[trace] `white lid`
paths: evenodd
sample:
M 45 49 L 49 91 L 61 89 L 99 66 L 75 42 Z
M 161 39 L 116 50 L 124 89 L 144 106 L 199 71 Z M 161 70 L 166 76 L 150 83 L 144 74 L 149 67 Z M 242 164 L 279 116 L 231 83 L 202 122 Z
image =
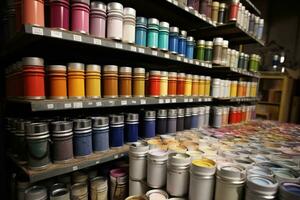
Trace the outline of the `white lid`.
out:
M 228 48 L 229 42 L 228 40 L 223 40 L 223 42 L 222 46 Z
M 222 45 L 223 41 L 223 38 L 218 37 L 213 39 L 215 40 L 213 41 L 214 45 Z

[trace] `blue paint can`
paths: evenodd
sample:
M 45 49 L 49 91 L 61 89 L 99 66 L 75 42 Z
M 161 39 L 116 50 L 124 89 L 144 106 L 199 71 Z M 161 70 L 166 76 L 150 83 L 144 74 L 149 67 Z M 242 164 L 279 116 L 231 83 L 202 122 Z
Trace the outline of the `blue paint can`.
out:
M 135 41 L 136 45 L 137 45 L 141 46 L 146 47 L 147 41 L 147 18 L 143 17 L 137 17 L 136 20 L 136 24 Z
M 196 129 L 198 128 L 199 120 L 199 109 L 198 107 L 194 107 L 192 108 L 191 123 L 191 129 Z
M 192 36 L 188 36 L 190 37 L 187 37 L 186 53 L 186 57 L 190 59 L 193 59 L 194 57 L 194 49 L 195 45 L 194 38 Z
M 169 109 L 168 111 L 167 126 L 167 133 L 170 134 L 175 134 L 177 129 L 177 109 Z
M 167 110 L 163 109 L 159 109 L 157 113 L 156 128 L 156 133 L 162 135 L 162 134 L 166 134 L 167 132 Z
M 92 117 L 92 135 L 93 151 L 96 153 L 105 151 L 109 150 L 109 121 L 108 117 L 102 116 L 98 116 L 100 117 Z
M 163 50 L 164 51 L 168 51 L 169 41 L 169 23 L 167 22 L 160 22 L 159 27 L 159 44 L 158 42 L 159 49 Z
M 73 122 L 74 138 L 73 136 L 74 153 L 75 157 L 78 157 L 90 155 L 92 152 L 92 131 L 91 120 L 89 119 L 75 119 Z
M 178 49 L 179 33 L 179 28 L 177 27 L 170 27 L 169 38 L 169 51 L 174 54 L 177 54 L 178 53 Z
M 185 108 L 185 112 L 184 123 L 184 129 L 187 130 L 191 129 L 191 123 L 192 113 L 192 109 L 190 108 Z
M 156 118 L 156 112 L 154 111 L 145 111 L 144 115 L 143 132 L 143 137 L 146 138 L 151 138 L 155 136 L 156 126 L 156 121 L 155 116 Z
M 128 142 L 137 142 L 139 133 L 139 115 L 136 113 L 128 113 L 127 115 L 126 113 L 125 128 L 125 141 Z
M 110 115 L 110 128 L 109 135 L 110 147 L 114 148 L 121 147 L 124 145 L 124 116 L 122 115 Z
M 186 52 L 186 50 L 187 40 L 186 42 L 187 32 L 185 30 L 181 30 L 179 35 L 178 46 L 178 54 L 181 56 L 185 56 Z
M 159 27 L 159 20 L 158 20 L 155 18 L 150 18 L 148 19 L 148 23 L 147 40 L 147 46 L 151 48 L 155 48 L 154 49 L 158 48 L 158 43 Z

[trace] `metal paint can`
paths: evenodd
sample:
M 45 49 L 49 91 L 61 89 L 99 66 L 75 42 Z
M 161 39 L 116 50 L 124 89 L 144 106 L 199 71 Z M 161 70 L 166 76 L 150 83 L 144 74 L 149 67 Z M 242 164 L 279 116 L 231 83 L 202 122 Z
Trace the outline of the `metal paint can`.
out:
M 93 151 L 96 153 L 103 152 L 109 150 L 109 118 L 105 116 L 99 116 L 97 117 L 92 117 L 92 135 Z
M 165 191 L 158 189 L 152 189 L 154 190 L 150 190 L 146 193 L 146 197 L 149 199 L 147 200 L 166 200 L 168 199 L 168 195 Z
M 133 180 L 129 179 L 129 194 L 130 196 L 137 195 L 142 195 L 146 193 L 149 189 L 147 185 L 147 182 L 144 180 Z
M 108 186 L 107 179 L 104 177 L 95 177 L 90 180 L 90 199 L 93 200 L 107 200 L 108 198 Z
M 57 183 L 53 185 L 50 190 L 50 200 L 70 200 L 70 194 L 68 189 L 65 184 L 59 183 Z
M 129 154 L 129 176 L 131 180 L 142 180 L 146 178 L 147 172 L 147 154 L 149 150 L 149 145 L 145 142 L 137 142 L 130 145 Z
M 46 200 L 47 198 L 47 189 L 45 187 L 41 186 L 33 186 L 25 190 L 25 200 Z
M 280 185 L 279 194 L 279 200 L 293 200 L 300 199 L 300 183 L 291 183 L 285 182 Z
M 130 196 L 125 199 L 126 200 L 147 200 L 147 198 L 143 196 Z
M 73 185 L 72 184 L 71 191 L 71 199 L 74 200 L 72 199 L 81 200 L 88 200 L 88 187 L 86 183 L 77 183 Z
M 148 152 L 147 165 L 147 185 L 153 188 L 161 188 L 166 185 L 167 167 L 168 153 L 165 151 L 157 149 L 153 149 Z
M 275 199 L 278 187 L 278 184 L 276 180 L 270 177 L 264 176 L 255 175 L 251 175 L 247 177 L 246 188 L 246 193 L 245 200 L 268 200 Z
M 110 199 L 117 200 L 124 200 L 128 195 L 128 189 L 127 185 L 128 179 L 128 175 L 125 169 L 123 168 L 118 168 L 116 169 L 112 169 L 110 172 Z

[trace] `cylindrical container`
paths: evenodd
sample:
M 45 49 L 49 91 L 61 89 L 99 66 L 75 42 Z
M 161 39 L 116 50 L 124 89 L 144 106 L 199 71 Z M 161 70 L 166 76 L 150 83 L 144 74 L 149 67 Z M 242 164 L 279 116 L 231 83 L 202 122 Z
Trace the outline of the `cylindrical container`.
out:
M 226 66 L 226 65 L 228 61 L 227 58 L 228 60 L 228 47 L 229 43 L 228 40 L 223 40 L 222 47 L 222 52 L 221 61 L 221 65 Z
M 168 96 L 176 96 L 177 92 L 177 73 L 175 72 L 169 72 L 168 75 Z
M 184 88 L 184 96 L 191 96 L 192 94 L 192 76 L 191 74 L 187 74 L 185 79 Z
M 72 185 L 71 190 L 71 199 L 77 199 L 84 200 L 88 200 L 88 187 L 86 183 L 76 183 Z
M 237 21 L 238 14 L 239 4 L 239 0 L 231 0 L 231 2 L 229 12 L 229 21 Z
M 187 130 L 191 129 L 191 122 L 192 112 L 192 108 L 185 108 L 184 117 L 184 129 Z
M 22 20 L 23 24 L 30 24 L 43 27 L 45 23 L 44 16 L 44 0 L 25 0 L 23 1 L 22 2 Z
M 88 178 L 89 178 L 88 174 L 82 171 L 74 171 L 76 172 L 72 173 L 72 183 L 83 183 L 87 184 L 88 182 Z
M 145 95 L 145 69 L 143 68 L 134 68 L 133 73 L 133 86 L 132 84 L 133 90 L 133 97 L 144 97 Z
M 166 133 L 171 134 L 176 133 L 177 123 L 177 109 L 169 109 L 168 112 L 167 126 L 167 130 Z
M 158 45 L 159 49 L 160 49 L 164 51 L 168 51 L 169 43 L 169 23 L 167 22 L 160 22 L 159 24 L 159 28 Z
M 213 200 L 214 192 L 214 188 L 215 180 L 214 175 L 216 171 L 216 163 L 212 160 L 206 159 L 203 159 L 199 160 L 194 160 L 192 163 L 190 173 L 190 179 L 189 196 L 189 200 L 198 200 L 201 195 L 201 199 L 206 200 Z
M 204 61 L 205 55 L 205 41 L 203 40 L 199 40 L 197 41 L 196 52 L 196 59 L 201 60 L 199 61 Z
M 147 184 L 152 188 L 160 188 L 164 187 L 166 183 L 167 171 L 167 167 L 168 153 L 165 151 L 164 151 L 157 149 L 153 149 L 148 152 L 147 165 Z
M 211 18 L 213 23 L 216 24 L 217 24 L 218 20 L 219 8 L 220 3 L 216 1 L 213 1 L 212 4 Z
M 137 45 L 146 47 L 147 41 L 147 18 L 143 17 L 136 17 L 136 25 L 135 40 L 135 44 Z
M 124 145 L 124 116 L 122 115 L 110 115 L 110 124 L 109 135 L 110 147 L 114 148 L 121 147 Z
M 160 96 L 160 82 L 161 72 L 159 71 L 150 71 L 149 80 L 149 96 L 152 97 L 156 97 Z
M 230 93 L 230 97 L 236 97 L 237 95 L 237 93 L 238 81 L 231 81 Z
M 213 42 L 211 41 L 205 41 L 205 48 L 204 61 L 208 63 L 211 63 L 213 59 L 213 47 L 212 49 L 213 45 Z
M 216 78 L 215 78 L 213 79 L 212 80 L 212 96 L 216 98 L 220 97 L 220 88 L 221 90 L 220 85 L 221 80 Z
M 123 20 L 124 16 L 123 9 L 123 5 L 117 2 L 111 2 L 107 4 L 107 38 L 118 40 L 122 40 L 123 38 Z
M 80 99 L 85 97 L 85 81 L 84 76 L 85 78 L 84 72 L 85 74 L 84 64 L 80 63 L 68 63 L 68 72 L 67 76 L 68 80 L 68 97 L 71 98 L 76 98 Z
M 27 200 L 47 200 L 47 189 L 45 187 L 41 186 L 32 186 L 25 190 L 25 194 L 24 199 Z
M 71 19 L 72 25 L 72 31 L 88 34 L 89 32 L 89 22 L 90 4 L 90 0 L 72 0 L 71 6 L 72 12 L 72 21 Z
M 87 156 L 91 154 L 93 150 L 92 145 L 92 127 L 91 120 L 87 119 L 76 119 L 74 120 L 73 121 L 73 125 L 74 135 L 73 139 L 74 149 L 74 153 L 75 157 Z
M 136 10 L 132 8 L 128 7 L 125 7 L 123 13 L 124 13 L 123 24 L 123 36 L 122 41 L 125 42 L 130 43 L 134 43 L 135 41 L 135 36 L 136 18 Z
M 66 66 L 60 65 L 51 65 L 47 67 L 47 72 L 48 91 L 48 95 L 50 99 L 66 99 L 67 97 L 67 89 Z
M 169 155 L 167 169 L 168 167 L 167 174 L 167 191 L 171 196 L 180 197 L 184 196 L 188 193 L 189 179 L 189 169 L 191 161 L 191 159 L 190 155 L 183 153 L 170 153 Z
M 166 134 L 167 130 L 167 110 L 163 109 L 159 109 L 157 112 L 156 130 L 157 135 L 158 134 L 162 134 L 160 135 Z
M 263 176 L 259 175 L 248 175 L 246 185 L 246 191 L 245 200 L 268 200 L 275 199 L 278 187 L 278 185 L 277 181 L 270 177 Z
M 238 97 L 242 97 L 243 95 L 243 82 L 241 81 L 239 81 L 237 87 L 237 95 Z
M 226 6 L 226 4 L 225 3 L 221 3 L 219 4 L 218 19 L 218 25 L 221 25 L 225 23 L 225 20 L 227 20 L 225 12 Z
M 106 98 L 114 98 L 118 97 L 118 66 L 114 65 L 105 65 L 103 69 L 103 91 L 103 97 Z
M 27 124 L 30 124 L 30 121 L 20 120 L 18 120 L 14 122 L 15 124 L 15 129 L 14 133 L 12 132 L 14 131 L 10 130 L 11 132 L 10 134 L 14 134 L 12 144 L 12 152 L 16 153 L 18 157 L 18 163 L 23 164 L 27 163 L 27 148 L 26 139 L 25 135 L 26 131 L 25 129 Z
M 122 97 L 131 97 L 132 95 L 132 68 L 130 67 L 120 67 L 119 70 L 119 82 L 118 80 L 119 86 L 119 96 Z
M 192 80 L 192 96 L 199 96 L 199 76 L 197 75 L 193 75 Z
M 198 11 L 199 10 L 199 6 L 200 2 L 199 0 L 187 0 L 187 6 L 190 8 L 195 9 L 193 10 Z
M 205 116 L 204 127 L 208 127 L 209 126 L 210 114 L 210 106 L 205 106 Z
M 258 28 L 256 34 L 257 37 L 260 41 L 262 39 L 264 26 L 264 19 L 260 19 L 259 22 Z
M 193 107 L 192 109 L 191 124 L 191 128 L 194 129 L 198 128 L 199 115 L 199 111 L 198 107 Z
M 93 133 L 92 136 L 93 146 L 93 150 L 95 153 L 102 152 L 109 150 L 109 121 L 108 117 L 100 116 L 98 117 L 92 117 L 92 129 Z
M 279 199 L 282 200 L 295 200 L 300 198 L 300 184 L 298 183 L 293 183 L 285 182 L 280 185 L 279 192 Z
M 69 190 L 65 184 L 61 183 L 57 183 L 53 185 L 52 185 L 50 189 L 50 200 L 70 200 L 70 195 Z
M 52 154 L 53 162 L 57 163 L 64 162 L 65 162 L 73 158 L 73 142 L 72 137 L 73 139 L 73 133 L 72 131 L 73 127 L 73 123 L 69 121 L 54 121 L 56 122 L 51 122 L 50 126 L 51 130 L 52 146 Z
M 253 35 L 254 33 L 255 19 L 255 14 L 251 14 L 250 17 L 249 26 L 248 30 L 249 34 Z
M 129 154 L 129 174 L 130 180 L 143 180 L 146 178 L 147 172 L 147 154 L 149 150 L 149 145 L 145 142 L 137 142 L 130 145 Z
M 135 196 L 132 195 L 144 195 L 149 189 L 145 180 L 133 180 L 129 179 L 129 193 L 130 197 L 129 197 L 125 200 L 130 200 L 131 196 L 135 197 Z M 145 199 L 140 199 L 143 200 Z M 132 199 L 134 200 L 134 198 Z
M 139 115 L 136 113 L 128 113 L 127 115 L 126 113 L 125 126 L 125 141 L 128 142 L 137 142 L 139 133 Z
M 200 76 L 199 79 L 199 89 L 198 87 L 199 91 L 198 92 L 199 96 L 205 96 L 205 87 L 206 89 L 205 82 L 205 76 Z
M 249 59 L 249 54 L 245 54 L 244 56 L 244 60 L 243 69 L 246 70 L 248 69 Z
M 146 194 L 146 198 L 149 200 L 154 200 L 158 199 L 163 200 L 168 200 L 168 195 L 164 190 L 158 189 L 151 189 L 153 190 L 149 190 Z
M 168 94 L 168 72 L 164 71 L 161 71 L 160 76 L 161 74 L 160 81 L 160 96 L 167 96 Z
M 210 96 L 210 92 L 211 78 L 210 76 L 206 76 L 205 79 L 205 91 L 204 89 L 205 93 L 204 91 L 204 96 Z
M 178 54 L 181 56 L 185 56 L 186 52 L 186 47 L 187 43 L 186 38 L 187 40 L 187 32 L 184 30 L 180 30 L 178 42 Z
M 90 19 L 90 33 L 93 37 L 94 36 L 102 38 L 105 38 L 106 34 L 106 9 L 107 9 L 105 4 L 99 1 L 93 1 L 95 2 L 91 2 Z
M 44 99 L 45 97 L 45 87 L 44 82 L 45 76 L 44 61 L 42 58 L 34 57 L 23 57 L 22 60 L 23 69 L 22 74 L 23 74 L 22 79 L 23 77 L 24 98 L 29 99 Z M 22 87 L 22 85 L 16 85 L 16 87 Z
M 50 7 L 50 27 L 53 28 L 57 28 L 65 30 L 69 30 L 69 9 L 70 3 L 69 5 L 69 0 L 51 0 L 49 1 Z
M 197 108 L 199 109 L 198 124 L 198 128 L 203 128 L 204 127 L 205 119 L 205 107 L 201 107 Z
M 32 170 L 37 170 L 46 168 L 50 162 L 50 154 L 49 133 L 48 124 L 46 123 L 29 123 L 31 124 L 26 124 L 25 131 L 26 129 L 26 141 L 27 145 L 28 161 L 29 168 L 34 169 Z
M 145 111 L 144 115 L 144 119 L 143 126 L 144 138 L 151 138 L 155 136 L 156 126 L 156 112 L 154 111 Z
M 193 37 L 192 36 L 188 36 L 187 38 L 186 53 L 186 57 L 189 59 L 193 59 L 194 57 L 194 52 L 195 42 Z
M 214 38 L 213 49 L 213 63 L 216 64 L 222 64 L 222 52 L 223 38 Z
M 93 200 L 107 200 L 108 198 L 108 186 L 107 179 L 104 177 L 102 177 L 98 176 L 100 177 L 95 177 L 90 180 L 90 199 Z
M 185 77 L 186 77 L 185 73 L 178 73 L 177 76 L 177 95 L 179 96 L 183 96 L 185 93 Z
M 169 38 L 169 51 L 174 54 L 177 54 L 178 53 L 178 49 L 179 35 L 179 28 L 177 27 L 170 27 Z
M 85 76 L 85 91 L 86 97 L 91 98 L 100 98 L 101 96 L 101 74 L 100 76 L 101 71 L 101 67 L 98 65 L 92 64 L 88 64 L 90 65 L 86 65 Z
M 244 193 L 244 185 L 246 176 L 245 169 L 244 167 L 237 165 L 224 165 L 219 167 L 218 166 L 217 175 L 217 179 L 215 191 L 215 200 L 242 200 L 244 196 L 243 191 Z
M 159 28 L 159 20 L 158 20 L 155 18 L 150 18 L 148 19 L 148 23 L 147 40 L 147 46 L 151 48 L 155 48 L 154 49 L 158 48 L 158 44 Z
M 240 52 L 239 54 L 238 63 L 238 68 L 243 69 L 244 63 L 244 53 Z
M 213 116 L 212 123 L 212 127 L 216 128 L 220 128 L 222 125 L 222 116 L 223 112 L 222 107 L 213 107 Z
M 179 131 L 183 131 L 184 129 L 184 109 L 179 108 L 178 110 L 177 108 L 177 119 L 176 130 Z

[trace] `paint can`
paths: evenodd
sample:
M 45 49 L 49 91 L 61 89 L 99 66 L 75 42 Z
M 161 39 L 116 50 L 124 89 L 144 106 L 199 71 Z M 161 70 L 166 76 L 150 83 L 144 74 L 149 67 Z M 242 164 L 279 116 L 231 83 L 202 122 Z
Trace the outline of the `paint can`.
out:
M 166 200 L 168 199 L 168 195 L 165 191 L 158 189 L 152 189 L 154 190 L 150 190 L 146 193 L 146 197 L 149 199 L 147 200 Z
M 184 109 L 178 108 L 177 111 L 177 118 L 176 131 L 183 131 L 184 129 Z
M 124 116 L 122 115 L 110 115 L 110 131 L 109 135 L 110 145 L 112 148 L 116 148 L 121 147 L 124 145 Z
M 156 128 L 156 133 L 160 135 L 166 134 L 167 130 L 167 110 L 165 109 L 160 109 L 157 111 Z
M 130 196 L 137 195 L 144 195 L 149 189 L 147 185 L 147 182 L 144 180 L 133 180 L 129 179 L 129 194 Z
M 51 185 L 50 192 L 50 200 L 70 200 L 70 194 L 68 189 L 65 184 L 59 183 L 57 183 L 52 186 Z
M 176 133 L 177 123 L 177 109 L 168 109 L 168 113 L 167 126 L 167 132 L 165 133 L 170 134 L 174 134 Z
M 147 185 L 152 188 L 161 188 L 165 186 L 166 182 L 167 171 L 167 167 L 168 153 L 165 151 L 157 149 L 153 149 L 148 152 L 147 165 Z
M 143 131 L 144 133 L 143 137 L 147 138 L 151 138 L 155 136 L 156 126 L 156 112 L 154 111 L 145 111 L 144 114 Z
M 125 7 L 123 11 L 124 15 L 123 24 L 123 36 L 122 41 L 126 43 L 134 43 L 135 41 L 135 36 L 136 18 L 136 10 L 132 8 L 128 7 Z
M 17 194 L 17 200 L 24 200 L 25 198 L 25 190 L 30 187 L 31 183 L 30 185 L 30 182 L 21 180 L 17 180 L 16 184 L 17 192 L 16 190 Z
M 74 184 L 78 183 L 82 183 L 87 184 L 88 180 L 88 175 L 85 173 L 81 171 L 77 171 L 73 173 L 72 176 L 72 181 Z
M 47 189 L 45 187 L 41 186 L 32 186 L 25 190 L 25 200 L 47 200 Z
M 291 183 L 285 182 L 280 185 L 279 194 L 279 200 L 295 200 L 300 198 L 300 183 Z
M 128 195 L 127 196 L 128 190 L 127 185 L 128 179 L 128 175 L 125 169 L 123 168 L 115 168 L 117 169 L 112 169 L 110 172 L 110 199 L 117 200 L 124 200 Z
M 73 139 L 74 147 L 74 153 L 75 157 L 79 157 L 86 156 L 90 155 L 92 152 L 92 129 L 91 120 L 89 119 L 75 119 L 73 122 L 74 135 Z
M 92 135 L 93 151 L 96 153 L 103 152 L 109 150 L 109 121 L 108 117 L 102 116 L 98 116 L 100 117 L 92 117 L 92 130 L 93 134 Z
M 76 184 L 72 185 L 71 190 L 71 199 L 74 200 L 72 199 L 81 200 L 88 200 L 88 187 L 86 183 L 74 183 Z
M 139 133 L 139 114 L 135 113 L 128 113 L 126 114 L 125 127 L 125 138 L 126 142 L 130 142 L 129 143 L 133 142 L 137 142 Z
M 71 5 L 71 11 L 72 15 L 71 24 L 72 31 L 88 34 L 89 32 L 89 23 L 90 5 L 90 0 L 72 0 Z
M 108 186 L 107 179 L 104 177 L 95 177 L 90 180 L 90 199 L 93 200 L 107 200 L 108 198 Z
M 143 180 L 146 178 L 147 172 L 147 159 L 146 159 L 148 151 L 149 151 L 149 145 L 145 142 L 136 142 L 130 145 L 129 154 L 129 176 L 131 180 Z
M 246 188 L 246 193 L 245 200 L 271 200 L 276 198 L 277 188 L 278 190 L 278 184 L 276 180 L 270 177 L 254 175 L 251 175 L 247 177 Z
M 122 40 L 123 36 L 123 21 L 124 17 L 123 10 L 123 5 L 117 2 L 109 2 L 107 6 L 107 38 L 112 39 L 118 40 Z
M 13 152 L 16 152 L 18 156 L 18 163 L 22 164 L 26 164 L 27 162 L 27 155 L 26 151 L 27 151 L 26 143 L 25 130 L 26 124 L 30 124 L 30 121 L 20 120 L 18 120 L 14 123 L 16 128 L 15 129 L 14 133 Z

